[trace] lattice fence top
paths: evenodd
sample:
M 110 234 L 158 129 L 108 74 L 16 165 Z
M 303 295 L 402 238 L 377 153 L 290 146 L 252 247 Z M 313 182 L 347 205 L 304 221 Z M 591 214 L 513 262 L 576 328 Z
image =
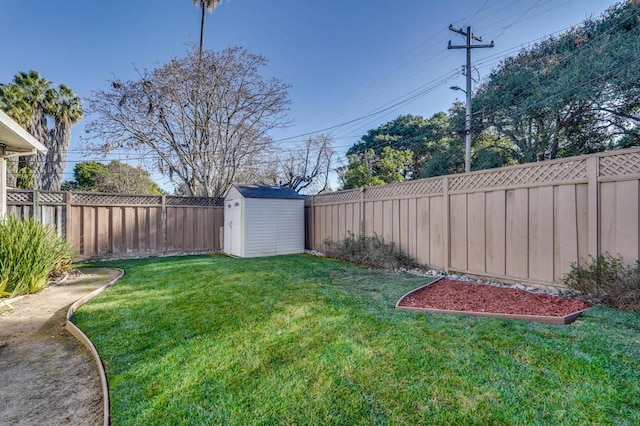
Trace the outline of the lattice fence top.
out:
M 91 193 L 71 192 L 71 204 L 78 205 L 87 205 L 106 206 L 110 205 L 129 206 L 138 206 L 142 205 L 161 206 L 163 196 L 141 195 L 115 194 Z M 165 205 L 170 206 L 194 206 L 209 207 L 222 206 L 224 200 L 220 198 L 165 196 Z M 11 205 L 33 205 L 36 191 L 11 189 L 7 191 L 7 202 Z M 37 194 L 38 203 L 44 205 L 60 205 L 66 203 L 68 193 L 55 191 L 39 191 Z
M 50 191 L 35 191 L 31 190 L 9 189 L 7 192 L 7 204 L 18 205 L 25 204 L 32 205 L 36 199 L 39 204 L 46 205 L 58 205 L 65 204 L 66 200 L 66 192 Z
M 134 195 L 116 194 L 84 193 L 72 193 L 71 200 L 72 204 L 99 205 L 162 205 L 162 196 L 156 196 Z
M 360 200 L 360 189 L 355 189 L 351 190 L 333 192 L 314 196 L 308 198 L 313 198 L 313 205 L 324 204 L 340 203 L 349 202 L 355 202 Z M 310 201 L 305 201 L 305 205 L 310 205 Z
M 457 176 L 455 175 L 449 177 L 449 191 L 466 191 L 476 189 L 483 189 L 497 187 L 508 187 L 524 185 L 533 185 L 557 182 L 583 180 L 587 180 L 586 163 L 585 159 L 571 161 L 547 163 L 540 163 L 533 165 L 521 166 L 503 169 L 494 169 L 490 171 Z
M 600 156 L 599 167 L 599 177 L 611 177 L 629 175 L 636 175 L 640 174 L 640 152 L 631 152 L 618 155 Z
M 364 196 L 365 200 L 369 200 L 416 196 L 443 193 L 443 178 L 432 178 L 430 179 L 425 179 L 405 182 L 397 184 L 370 187 L 366 188 Z
M 64 204 L 66 201 L 66 192 L 50 192 L 40 191 L 38 197 L 39 195 L 39 202 L 42 204 Z
M 224 198 L 193 197 L 188 197 L 170 196 L 166 196 L 166 206 L 190 206 L 211 207 L 224 206 Z
M 32 204 L 34 195 L 33 191 L 9 190 L 7 190 L 7 204 Z

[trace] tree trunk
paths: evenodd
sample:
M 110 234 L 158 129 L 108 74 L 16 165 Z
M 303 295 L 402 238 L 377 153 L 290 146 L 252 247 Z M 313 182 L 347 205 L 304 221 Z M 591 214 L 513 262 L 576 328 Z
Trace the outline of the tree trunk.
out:
M 16 157 L 6 158 L 7 169 L 6 167 L 6 183 L 8 187 L 17 188 L 17 173 L 19 166 L 18 162 L 20 158 Z
M 38 155 L 26 156 L 25 161 L 28 168 L 30 168 L 33 174 L 34 185 L 33 189 L 38 190 L 43 189 L 43 178 L 45 171 L 45 155 L 39 154 Z M 39 117 L 36 117 L 27 129 L 36 139 L 49 149 L 49 139 L 48 135 L 46 118 L 43 114 Z
M 205 26 L 206 12 L 205 3 L 204 1 L 200 1 L 201 11 L 201 17 L 200 36 L 199 51 L 199 55 L 200 61 L 202 58 L 204 42 L 204 34 Z
M 46 155 L 46 160 L 44 174 L 42 180 L 42 190 L 58 191 L 60 190 L 62 174 L 64 168 L 66 164 L 66 159 L 68 150 L 70 143 L 71 129 L 71 125 L 63 121 L 56 120 L 55 126 L 50 133 L 50 142 L 49 149 Z

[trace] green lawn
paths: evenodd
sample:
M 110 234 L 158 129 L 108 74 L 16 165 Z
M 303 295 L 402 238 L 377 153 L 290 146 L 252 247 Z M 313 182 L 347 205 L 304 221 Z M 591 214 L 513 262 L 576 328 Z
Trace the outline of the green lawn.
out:
M 301 255 L 258 259 L 233 259 L 220 256 L 204 256 L 122 261 L 105 264 L 124 268 L 127 274 L 119 283 L 80 309 L 75 320 L 92 339 L 105 362 L 110 384 L 113 425 L 315 424 L 640 424 L 640 315 L 595 306 L 570 327 L 525 322 L 398 311 L 393 308 L 400 295 L 426 282 L 422 277 L 376 272 L 335 261 Z

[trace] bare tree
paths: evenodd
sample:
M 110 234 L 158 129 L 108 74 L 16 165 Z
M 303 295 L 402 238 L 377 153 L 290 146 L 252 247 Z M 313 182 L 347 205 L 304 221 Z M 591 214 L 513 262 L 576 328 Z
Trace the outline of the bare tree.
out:
M 306 140 L 301 148 L 295 148 L 279 156 L 278 163 L 277 177 L 273 180 L 277 185 L 290 187 L 300 193 L 310 194 L 322 192 L 327 186 L 331 164 L 335 153 L 332 147 L 332 136 L 321 134 L 310 137 Z
M 87 125 L 87 131 L 100 142 L 88 144 L 93 150 L 130 149 L 148 152 L 154 157 L 159 171 L 167 176 L 187 194 L 217 197 L 223 196 L 232 183 L 237 182 L 243 170 L 259 163 L 261 157 L 272 145 L 272 140 L 268 135 L 268 131 L 285 125 L 285 114 L 289 106 L 288 86 L 277 79 L 265 79 L 259 73 L 259 68 L 265 65 L 267 59 L 238 47 L 218 52 L 205 51 L 200 62 L 198 51 L 194 49 L 184 59 L 177 58 L 154 70 L 141 72 L 139 80 L 123 82 L 113 79 L 110 90 L 94 92 L 89 102 L 90 111 L 99 117 Z

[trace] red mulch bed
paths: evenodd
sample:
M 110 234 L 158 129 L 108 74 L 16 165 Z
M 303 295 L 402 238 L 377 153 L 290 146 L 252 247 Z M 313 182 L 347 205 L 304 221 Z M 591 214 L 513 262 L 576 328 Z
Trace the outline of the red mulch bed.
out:
M 537 294 L 517 289 L 465 282 L 446 279 L 442 279 L 410 294 L 400 301 L 398 306 L 410 308 L 426 308 L 457 311 L 466 311 L 488 313 L 560 317 L 589 308 L 592 305 L 580 300 L 572 300 L 545 294 Z

